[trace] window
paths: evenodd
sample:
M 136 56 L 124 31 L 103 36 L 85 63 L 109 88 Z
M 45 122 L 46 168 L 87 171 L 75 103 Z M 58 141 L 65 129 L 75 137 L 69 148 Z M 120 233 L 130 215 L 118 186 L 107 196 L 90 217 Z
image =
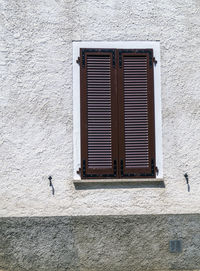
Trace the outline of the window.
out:
M 79 49 L 80 89 L 80 129 L 79 133 L 80 139 L 80 174 L 82 179 L 109 178 L 156 178 L 156 169 L 160 170 L 157 163 L 156 140 L 156 127 L 155 118 L 156 114 L 154 88 L 155 79 L 154 72 L 155 61 L 153 48 L 143 47 L 145 48 L 108 48 L 104 47 L 94 48 L 84 47 L 80 45 Z

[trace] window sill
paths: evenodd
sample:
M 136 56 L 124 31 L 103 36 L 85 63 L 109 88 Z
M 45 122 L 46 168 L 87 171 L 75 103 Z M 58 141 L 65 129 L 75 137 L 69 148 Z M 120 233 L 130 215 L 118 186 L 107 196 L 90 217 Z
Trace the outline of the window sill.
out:
M 97 179 L 89 180 L 75 180 L 73 181 L 75 188 L 79 190 L 84 189 L 107 189 L 126 188 L 165 188 L 164 179 L 160 178 L 148 178 L 146 179 L 107 179 L 101 180 Z

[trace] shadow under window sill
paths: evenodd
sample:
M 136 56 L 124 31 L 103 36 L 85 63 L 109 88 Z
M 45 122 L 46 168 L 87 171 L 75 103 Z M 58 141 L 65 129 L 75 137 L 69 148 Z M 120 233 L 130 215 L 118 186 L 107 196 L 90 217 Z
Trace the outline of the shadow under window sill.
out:
M 164 179 L 160 178 L 148 178 L 144 179 L 101 179 L 75 180 L 73 181 L 74 185 L 77 190 L 97 189 L 107 189 L 134 188 L 165 188 Z

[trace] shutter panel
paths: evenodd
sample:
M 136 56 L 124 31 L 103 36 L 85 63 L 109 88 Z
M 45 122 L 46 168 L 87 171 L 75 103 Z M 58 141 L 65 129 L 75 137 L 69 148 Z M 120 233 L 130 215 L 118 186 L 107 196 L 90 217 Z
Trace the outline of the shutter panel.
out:
M 153 77 L 153 52 L 150 48 L 145 50 L 119 50 L 118 88 L 119 106 L 119 152 L 120 176 L 122 177 L 155 177 L 155 168 L 154 164 L 155 158 L 155 143 L 154 120 L 154 100 Z
M 117 115 L 116 111 L 117 95 L 115 88 L 116 77 L 115 72 L 115 50 L 109 49 L 81 49 L 80 63 L 81 77 L 81 156 L 82 178 L 111 178 L 117 176 L 117 119 L 113 116 Z

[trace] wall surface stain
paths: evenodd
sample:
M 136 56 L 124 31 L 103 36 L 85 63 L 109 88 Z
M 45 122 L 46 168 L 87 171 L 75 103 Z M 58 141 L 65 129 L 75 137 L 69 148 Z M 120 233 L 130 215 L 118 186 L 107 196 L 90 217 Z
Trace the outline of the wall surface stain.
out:
M 157 270 L 161 271 L 168 270 L 195 270 L 200 269 L 200 215 L 194 215 L 185 214 L 181 215 L 146 215 L 124 216 L 88 216 L 66 217 L 36 217 L 0 218 L 0 268 L 4 270 L 15 271 L 22 271 L 29 270 L 33 271 L 46 270 L 52 271 L 56 270 L 85 271 L 128 271 L 137 270 L 150 271 Z M 182 244 L 182 253 L 170 253 L 169 246 L 169 240 L 181 240 Z

